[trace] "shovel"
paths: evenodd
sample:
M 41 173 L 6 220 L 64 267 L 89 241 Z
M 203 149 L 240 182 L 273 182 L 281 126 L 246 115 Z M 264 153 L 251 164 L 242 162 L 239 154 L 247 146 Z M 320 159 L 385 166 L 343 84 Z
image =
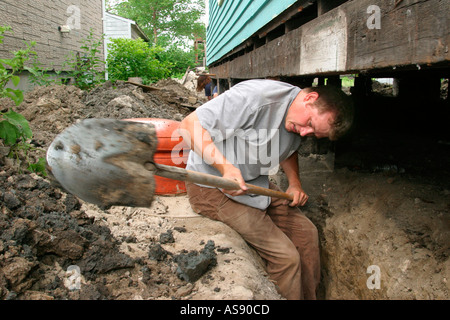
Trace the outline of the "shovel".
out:
M 65 190 L 87 202 L 95 204 L 102 208 L 108 208 L 112 206 L 147 207 L 151 205 L 155 188 L 154 175 L 176 180 L 186 181 L 231 190 L 240 190 L 239 184 L 235 181 L 212 175 L 197 172 L 176 167 L 158 164 L 153 161 L 153 156 L 157 148 L 156 130 L 153 124 L 111 119 L 86 119 L 69 127 L 57 136 L 51 144 L 47 152 L 47 163 L 50 176 L 57 180 Z M 292 200 L 292 195 L 278 191 L 247 184 L 248 189 L 247 193 Z

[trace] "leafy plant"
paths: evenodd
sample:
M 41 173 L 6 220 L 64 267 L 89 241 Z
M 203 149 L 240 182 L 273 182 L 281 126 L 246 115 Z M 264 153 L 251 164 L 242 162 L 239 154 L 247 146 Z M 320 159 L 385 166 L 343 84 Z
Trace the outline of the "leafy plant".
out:
M 46 169 L 46 160 L 43 158 L 39 158 L 37 163 L 33 164 L 29 164 L 28 169 L 30 171 L 36 173 L 40 173 L 44 175 L 45 176 L 47 176 Z
M 45 159 L 40 158 L 37 164 L 30 164 L 28 160 L 28 151 L 33 148 L 27 141 L 32 138 L 32 132 L 27 121 L 24 116 L 10 109 L 5 112 L 0 112 L 0 138 L 6 146 L 10 147 L 9 157 L 15 156 L 19 161 L 19 155 L 20 151 L 24 151 L 30 169 L 34 172 L 39 172 L 46 176 L 45 167 L 41 165 L 45 163 Z M 37 54 L 30 48 L 36 44 L 32 41 L 30 44 L 26 43 L 27 48 L 13 52 L 13 58 L 9 59 L 0 59 L 0 97 L 10 97 L 18 106 L 23 100 L 23 94 L 22 90 L 18 89 L 5 88 L 7 84 L 11 81 L 13 85 L 17 87 L 20 81 L 20 77 L 16 75 L 25 69 L 25 64 L 30 58 L 30 56 Z M 0 26 L 0 44 L 3 43 L 3 33 L 12 29 L 8 26 Z
M 24 68 L 30 73 L 29 78 L 30 83 L 34 86 L 48 86 L 54 84 L 62 84 L 61 79 L 56 78 L 52 78 L 48 72 L 52 69 L 43 68 L 41 63 L 38 61 L 37 56 L 34 56 L 31 62 L 31 66 Z M 61 72 L 55 71 L 57 75 Z
M 14 157 L 20 163 L 20 155 L 22 151 L 27 161 L 29 171 L 41 174 L 45 176 L 47 175 L 45 167 L 46 162 L 44 158 L 39 158 L 37 163 L 31 164 L 28 156 L 30 150 L 34 149 L 27 141 L 32 138 L 33 135 L 28 123 L 24 116 L 10 109 L 6 112 L 0 112 L 0 137 L 4 142 L 5 145 L 10 147 L 9 157 Z
M 99 56 L 103 42 L 104 35 L 99 39 L 94 39 L 93 30 L 91 29 L 89 34 L 86 38 L 82 40 L 81 52 L 73 53 L 69 56 L 64 65 L 69 67 L 69 76 L 74 78 L 74 85 L 83 90 L 87 90 L 91 89 L 104 81 L 104 61 Z
M 37 163 L 31 164 L 28 156 L 30 150 L 36 149 L 27 142 L 33 135 L 28 122 L 23 115 L 17 113 L 11 109 L 6 112 L 0 112 L 0 139 L 2 139 L 5 145 L 10 147 L 9 157 L 14 157 L 20 163 L 20 156 L 22 151 L 27 162 L 29 171 L 41 174 L 45 176 L 47 175 L 45 166 L 46 162 L 44 158 L 39 158 Z
M 24 142 L 28 139 L 32 139 L 32 132 L 30 128 L 27 120 L 21 114 L 17 113 L 10 109 L 4 113 L 0 113 L 0 136 L 4 141 L 6 145 L 12 146 L 16 145 L 20 141 Z
M 23 100 L 23 92 L 18 89 L 6 88 L 6 86 L 10 81 L 16 88 L 19 84 L 20 80 L 19 73 L 24 70 L 25 62 L 29 60 L 31 55 L 37 54 L 31 48 L 36 44 L 35 42 L 25 43 L 27 48 L 23 49 L 13 52 L 13 58 L 7 59 L 0 59 L 0 97 L 10 97 L 18 106 Z M 7 31 L 11 31 L 11 27 L 7 26 L 0 26 L 0 44 L 3 43 L 3 34 Z
M 108 47 L 109 52 L 107 60 L 107 69 L 110 80 L 128 80 L 129 77 L 141 77 L 144 84 L 155 82 L 161 79 L 167 78 L 170 74 L 171 63 L 166 61 L 160 61 L 159 56 L 164 50 L 157 46 L 151 47 L 141 39 L 134 39 L 118 38 L 112 39 Z

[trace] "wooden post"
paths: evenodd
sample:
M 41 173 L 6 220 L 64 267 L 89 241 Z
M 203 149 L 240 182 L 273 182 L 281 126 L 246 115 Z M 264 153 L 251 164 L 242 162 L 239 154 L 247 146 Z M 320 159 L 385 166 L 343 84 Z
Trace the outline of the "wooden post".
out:
M 340 76 L 332 76 L 327 78 L 327 85 L 331 85 L 336 87 L 338 88 L 342 88 L 342 82 L 340 78 Z

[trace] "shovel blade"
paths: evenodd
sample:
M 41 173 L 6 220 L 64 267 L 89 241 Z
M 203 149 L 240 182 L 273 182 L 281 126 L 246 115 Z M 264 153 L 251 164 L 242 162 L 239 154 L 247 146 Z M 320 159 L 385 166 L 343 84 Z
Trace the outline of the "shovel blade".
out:
M 156 131 L 152 124 L 110 119 L 86 119 L 69 127 L 57 136 L 47 150 L 47 163 L 50 174 L 54 177 L 65 190 L 87 202 L 95 204 L 104 209 L 114 206 L 149 207 L 153 200 L 155 185 L 152 171 L 145 168 L 146 164 L 153 161 L 153 156 L 157 146 Z

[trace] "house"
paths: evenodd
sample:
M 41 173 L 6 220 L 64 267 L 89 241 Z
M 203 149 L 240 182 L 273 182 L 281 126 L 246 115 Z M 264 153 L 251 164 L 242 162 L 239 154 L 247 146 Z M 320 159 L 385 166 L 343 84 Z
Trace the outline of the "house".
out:
M 62 0 L 58 1 L 46 0 L 1 0 L 0 5 L 0 26 L 12 26 L 12 31 L 5 33 L 3 43 L 0 47 L 0 58 L 12 58 L 12 52 L 25 48 L 24 42 L 36 41 L 36 45 L 32 48 L 37 54 L 41 68 L 56 72 L 66 71 L 68 67 L 63 64 L 73 53 L 81 52 L 82 41 L 92 32 L 94 39 L 100 40 L 103 34 L 105 36 L 103 44 L 100 48 L 100 58 L 106 61 L 108 44 L 111 38 L 141 38 L 149 42 L 148 37 L 134 21 L 106 12 L 105 5 L 105 0 Z M 20 76 L 21 80 L 18 88 L 26 91 L 32 88 L 28 78 L 28 72 L 24 71 Z M 8 86 L 13 87 L 10 83 Z
M 80 52 L 81 42 L 92 31 L 95 39 L 100 39 L 103 33 L 103 18 L 105 10 L 104 0 L 61 0 L 57 1 L 49 0 L 1 0 L 0 5 L 0 26 L 10 25 L 13 31 L 5 33 L 4 42 L 0 47 L 0 58 L 12 58 L 11 52 L 24 48 L 24 41 L 28 42 L 35 41 L 37 45 L 33 47 L 43 68 L 58 71 L 64 71 L 64 62 L 71 53 Z M 22 80 L 19 89 L 26 90 L 30 88 L 27 78 L 27 74 L 25 71 L 21 76 Z M 102 59 L 104 58 L 104 49 L 102 45 L 100 54 Z
M 121 38 L 125 38 L 134 39 L 141 38 L 146 42 L 150 41 L 148 37 L 142 30 L 134 21 L 105 11 L 104 20 L 104 25 L 105 43 L 104 41 L 105 61 L 108 56 L 108 45 L 112 41 L 109 39 Z
M 134 21 L 105 11 L 105 27 L 104 31 L 105 37 L 105 60 L 107 57 L 107 44 L 111 43 L 110 39 L 115 38 L 127 38 L 134 39 L 141 38 L 146 42 L 150 41 L 148 37 L 142 30 Z

